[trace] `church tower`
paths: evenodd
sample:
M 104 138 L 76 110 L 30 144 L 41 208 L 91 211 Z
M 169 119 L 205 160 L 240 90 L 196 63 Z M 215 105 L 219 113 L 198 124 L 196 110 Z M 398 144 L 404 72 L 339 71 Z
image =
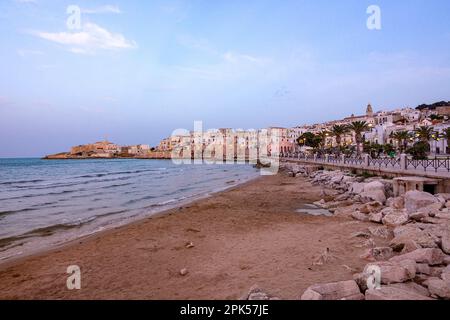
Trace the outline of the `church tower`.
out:
M 373 118 L 373 109 L 370 103 L 369 103 L 366 110 L 366 116 L 369 118 Z

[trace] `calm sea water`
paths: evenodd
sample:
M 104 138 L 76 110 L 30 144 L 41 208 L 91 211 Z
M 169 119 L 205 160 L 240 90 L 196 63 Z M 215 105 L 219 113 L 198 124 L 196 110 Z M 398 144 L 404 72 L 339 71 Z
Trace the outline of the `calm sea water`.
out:
M 49 161 L 37 159 L 0 159 L 0 260 L 23 254 L 30 250 L 59 243 L 125 223 L 132 219 L 147 216 L 252 179 L 258 175 L 258 171 L 248 165 L 175 165 L 169 160 L 59 160 Z

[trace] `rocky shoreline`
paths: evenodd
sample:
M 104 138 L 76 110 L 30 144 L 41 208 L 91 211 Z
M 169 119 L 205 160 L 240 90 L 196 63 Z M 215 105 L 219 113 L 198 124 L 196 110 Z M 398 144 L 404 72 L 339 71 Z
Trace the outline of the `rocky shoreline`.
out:
M 360 258 L 367 260 L 367 265 L 361 270 L 354 270 L 353 279 L 328 283 L 320 283 L 310 286 L 298 299 L 303 300 L 450 300 L 450 194 L 433 194 L 417 191 L 411 191 L 400 197 L 394 197 L 392 180 L 376 177 L 359 176 L 347 171 L 333 171 L 321 170 L 316 166 L 285 163 L 281 168 L 290 178 L 305 177 L 314 185 L 322 186 L 322 200 L 313 203 L 319 208 L 327 210 L 337 216 L 347 217 L 361 222 L 374 224 L 348 236 L 360 240 L 359 248 L 368 248 Z M 253 287 L 243 300 L 273 300 L 279 298 L 274 297 L 257 287 Z M 331 264 L 335 259 L 328 248 L 314 264 Z M 388 241 L 389 246 L 378 246 L 379 240 Z
M 308 166 L 285 164 L 284 168 L 290 177 L 305 176 L 315 185 L 323 186 L 322 200 L 314 204 L 318 207 L 329 210 L 338 216 L 346 216 L 358 221 L 373 223 L 373 226 L 348 236 L 361 239 L 361 247 L 368 248 L 362 258 L 368 261 L 364 269 L 356 271 L 352 279 L 333 283 L 317 284 L 310 287 L 301 295 L 300 300 L 413 300 L 450 299 L 450 194 L 433 194 L 417 191 L 411 191 L 400 197 L 393 197 L 392 180 L 375 177 L 366 177 L 354 175 L 349 172 L 317 170 Z M 390 241 L 388 246 L 378 246 L 376 241 L 381 238 Z M 324 253 L 325 258 L 328 253 Z

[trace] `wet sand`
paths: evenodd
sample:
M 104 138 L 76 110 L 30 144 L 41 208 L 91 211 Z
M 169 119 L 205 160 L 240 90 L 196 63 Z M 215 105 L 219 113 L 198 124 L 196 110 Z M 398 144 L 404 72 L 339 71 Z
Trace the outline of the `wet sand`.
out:
M 291 178 L 281 175 L 261 178 L 213 196 L 141 221 L 96 235 L 56 249 L 0 265 L 0 299 L 238 299 L 256 284 L 272 295 L 285 299 L 298 299 L 307 287 L 315 283 L 339 281 L 352 279 L 353 272 L 342 265 L 358 270 L 362 269 L 367 262 L 359 258 L 364 250 L 355 246 L 362 241 L 349 237 L 353 232 L 360 231 L 369 225 L 344 217 L 311 216 L 295 212 L 304 205 L 319 200 L 321 187 L 312 185 L 303 178 Z M 71 265 L 78 265 L 81 269 L 81 290 L 69 291 L 66 286 L 66 268 Z M 311 264 L 327 247 L 338 260 L 321 266 L 315 266 Z M 188 274 L 182 277 L 179 270 L 188 269 Z M 185 248 L 188 242 L 193 242 L 194 248 Z

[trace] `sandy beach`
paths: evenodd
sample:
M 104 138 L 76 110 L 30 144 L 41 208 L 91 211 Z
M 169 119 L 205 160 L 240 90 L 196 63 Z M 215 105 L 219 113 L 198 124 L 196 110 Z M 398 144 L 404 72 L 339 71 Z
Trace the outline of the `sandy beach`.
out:
M 83 239 L 53 250 L 0 265 L 0 299 L 238 299 L 256 284 L 271 294 L 282 299 L 298 299 L 307 287 L 316 283 L 324 283 L 351 279 L 353 273 L 349 268 L 360 271 L 367 262 L 357 257 L 365 250 L 356 246 L 359 241 L 350 237 L 352 233 L 362 230 L 368 224 L 345 217 L 312 216 L 296 212 L 301 206 L 321 199 L 319 186 L 313 186 L 304 178 L 290 178 L 283 174 L 275 176 L 263 177 L 210 197 L 127 226 L 101 233 L 87 239 Z M 82 290 L 69 291 L 66 286 L 66 268 L 71 265 L 80 265 L 82 278 Z M 327 247 L 337 259 L 332 263 L 317 266 L 312 263 Z M 188 275 L 180 276 L 180 270 L 186 268 Z M 187 249 L 186 244 L 191 242 L 194 246 Z

